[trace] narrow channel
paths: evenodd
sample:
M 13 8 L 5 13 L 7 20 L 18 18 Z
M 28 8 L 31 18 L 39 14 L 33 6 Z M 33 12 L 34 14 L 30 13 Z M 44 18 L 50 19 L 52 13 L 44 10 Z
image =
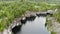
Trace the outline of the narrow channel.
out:
M 46 21 L 46 17 L 37 17 L 32 21 L 28 21 L 24 24 L 22 26 L 20 29 L 20 31 L 15 34 L 49 34 L 49 33 L 46 27 L 45 26 Z

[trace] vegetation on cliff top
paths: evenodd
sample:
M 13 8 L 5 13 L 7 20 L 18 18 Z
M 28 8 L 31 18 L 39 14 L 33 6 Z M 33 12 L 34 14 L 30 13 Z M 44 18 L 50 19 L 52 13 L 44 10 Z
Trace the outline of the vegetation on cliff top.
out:
M 0 2 L 0 31 L 2 31 L 10 25 L 14 19 L 23 15 L 27 10 L 30 11 L 46 11 L 50 9 L 54 10 L 57 6 L 58 5 L 49 5 L 49 4 L 45 2 L 41 3 L 30 2 L 26 2 L 21 1 L 17 2 L 12 2 L 10 3 Z

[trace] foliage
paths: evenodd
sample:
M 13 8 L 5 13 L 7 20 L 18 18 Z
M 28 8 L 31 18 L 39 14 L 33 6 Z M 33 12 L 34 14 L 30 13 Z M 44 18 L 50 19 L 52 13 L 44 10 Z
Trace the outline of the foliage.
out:
M 46 18 L 46 22 L 45 26 L 47 26 L 48 31 L 51 26 L 51 20 L 49 20 L 50 16 L 48 15 Z
M 58 34 L 56 32 L 52 31 L 51 30 L 51 34 Z
M 58 34 L 54 31 L 51 31 L 51 20 L 47 20 L 51 17 L 49 16 L 48 15 L 46 21 L 48 22 L 46 24 L 48 25 L 46 25 L 48 30 L 52 33 L 50 34 Z
M 58 12 L 54 13 L 54 17 L 56 21 L 60 23 L 60 9 Z
M 28 2 L 23 2 L 19 1 L 21 2 L 14 2 L 10 3 L 0 2 L 0 30 L 4 30 L 4 28 L 7 28 L 12 22 L 15 18 L 19 17 L 24 14 L 27 10 L 30 11 L 40 11 L 45 10 L 43 11 L 51 9 L 55 9 L 55 4 L 54 6 L 50 5 L 47 4 L 49 3 L 40 3 Z M 36 6 L 38 7 L 35 7 Z

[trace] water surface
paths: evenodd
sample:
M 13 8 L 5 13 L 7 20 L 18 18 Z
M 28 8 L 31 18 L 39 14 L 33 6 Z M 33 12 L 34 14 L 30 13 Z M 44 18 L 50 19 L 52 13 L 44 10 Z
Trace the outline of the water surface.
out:
M 16 34 L 49 34 L 49 33 L 46 27 L 45 26 L 46 21 L 46 17 L 36 17 L 34 21 L 27 21 L 26 23 L 22 25 L 21 30 Z

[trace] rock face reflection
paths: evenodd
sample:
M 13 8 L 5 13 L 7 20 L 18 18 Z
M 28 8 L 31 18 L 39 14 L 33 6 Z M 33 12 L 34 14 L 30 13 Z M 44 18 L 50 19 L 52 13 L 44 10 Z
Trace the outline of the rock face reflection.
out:
M 19 26 L 15 26 L 12 30 L 13 33 L 15 34 L 21 30 L 22 25 L 17 25 Z
M 32 21 L 37 17 L 35 16 L 28 16 L 30 17 L 25 17 L 25 19 L 21 19 L 21 23 L 24 24 L 27 22 L 25 21 Z
M 35 16 L 29 16 L 31 17 L 26 17 L 26 20 L 28 21 L 32 21 L 37 17 Z
M 22 25 L 22 28 L 21 25 L 19 26 L 14 28 L 18 28 L 16 29 L 11 29 L 13 30 L 17 30 L 19 31 L 14 31 L 14 34 L 49 34 L 49 33 L 46 27 L 45 28 L 46 17 L 37 17 L 32 21 L 26 21 L 26 23 Z M 19 27 L 21 28 L 19 29 L 18 27 Z

